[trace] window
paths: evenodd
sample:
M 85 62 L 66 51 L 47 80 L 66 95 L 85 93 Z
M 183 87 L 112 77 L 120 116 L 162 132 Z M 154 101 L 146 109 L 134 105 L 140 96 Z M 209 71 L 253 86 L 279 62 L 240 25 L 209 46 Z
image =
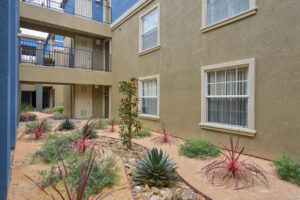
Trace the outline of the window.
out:
M 156 47 L 159 46 L 159 7 L 160 6 L 156 5 L 143 15 L 140 18 L 140 52 L 146 51 Z
M 207 122 L 219 123 L 247 127 L 247 123 L 248 93 L 248 68 L 244 67 L 242 68 L 238 68 L 219 70 L 206 73 L 207 79 L 206 89 L 207 93 L 206 95 L 207 107 Z
M 256 13 L 256 5 L 255 0 L 203 0 L 202 7 L 202 27 L 203 31 L 207 31 L 214 28 L 224 25 L 248 16 L 252 15 Z
M 242 130 L 250 132 L 249 129 L 254 130 L 254 120 L 253 116 L 254 104 L 254 59 L 245 60 L 229 63 L 202 67 L 202 78 L 204 82 L 204 90 L 202 95 L 204 95 L 202 104 L 202 124 L 216 126 L 230 127 L 236 130 Z
M 140 78 L 139 85 L 140 106 L 140 108 L 141 116 L 158 117 L 159 115 L 159 76 L 150 76 L 148 77 Z

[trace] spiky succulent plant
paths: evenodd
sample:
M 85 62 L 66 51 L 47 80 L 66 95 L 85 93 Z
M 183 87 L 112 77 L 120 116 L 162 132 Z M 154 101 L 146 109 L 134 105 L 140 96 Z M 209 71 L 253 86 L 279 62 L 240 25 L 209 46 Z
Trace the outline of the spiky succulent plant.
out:
M 134 180 L 138 182 L 160 187 L 161 186 L 165 186 L 171 184 L 178 176 L 176 171 L 177 167 L 175 162 L 171 159 L 170 159 L 168 154 L 164 154 L 162 150 L 158 151 L 157 147 L 152 149 L 153 150 L 149 150 L 148 149 L 147 154 L 144 155 L 136 162 L 133 177 Z
M 75 126 L 73 122 L 69 119 L 66 119 L 62 121 L 58 129 L 61 130 L 71 130 L 75 129 Z
M 95 129 L 93 124 L 88 121 L 82 126 L 82 127 L 79 131 L 81 132 L 79 132 L 83 138 L 86 133 L 87 133 L 87 137 L 90 139 L 93 139 L 97 137 L 97 131 Z M 87 132 L 88 130 L 88 134 Z

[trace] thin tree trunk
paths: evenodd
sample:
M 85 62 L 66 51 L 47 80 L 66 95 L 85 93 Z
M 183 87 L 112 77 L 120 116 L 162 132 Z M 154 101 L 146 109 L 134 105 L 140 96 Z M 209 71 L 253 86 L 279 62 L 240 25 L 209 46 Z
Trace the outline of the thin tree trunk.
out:
M 131 117 L 132 113 L 131 114 L 132 111 L 131 106 L 132 108 L 131 98 L 131 94 L 129 97 L 129 104 L 130 102 L 129 107 L 130 105 L 129 111 L 130 109 L 129 116 L 129 149 L 133 148 L 132 147 L 132 143 L 131 141 L 132 135 L 132 129 L 131 131 L 132 127 L 132 121 Z

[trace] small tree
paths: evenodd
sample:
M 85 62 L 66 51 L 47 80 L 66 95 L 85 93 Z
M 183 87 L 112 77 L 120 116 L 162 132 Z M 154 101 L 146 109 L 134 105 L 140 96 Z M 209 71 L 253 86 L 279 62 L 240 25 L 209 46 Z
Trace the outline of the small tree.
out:
M 125 96 L 121 99 L 121 103 L 119 107 L 119 116 L 121 120 L 120 129 L 119 133 L 121 138 L 123 142 L 123 145 L 129 147 L 130 150 L 131 148 L 131 143 L 132 133 L 140 131 L 141 127 L 141 122 L 137 120 L 138 114 L 138 104 L 137 89 L 138 79 L 134 78 L 132 78 L 128 81 L 120 81 L 119 84 L 119 91 Z

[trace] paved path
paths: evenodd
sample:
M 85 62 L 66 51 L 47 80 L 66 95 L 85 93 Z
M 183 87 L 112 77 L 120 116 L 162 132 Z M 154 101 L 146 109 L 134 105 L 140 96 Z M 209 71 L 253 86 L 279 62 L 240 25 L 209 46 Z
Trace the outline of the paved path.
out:
M 167 152 L 170 156 L 178 165 L 178 173 L 190 184 L 195 188 L 210 198 L 214 200 L 284 200 L 300 200 L 300 187 L 294 184 L 281 180 L 277 178 L 274 172 L 274 168 L 271 166 L 269 161 L 264 160 L 247 156 L 242 157 L 247 157 L 249 162 L 253 161 L 263 167 L 267 174 L 270 184 L 270 188 L 258 183 L 256 185 L 254 188 L 251 188 L 239 190 L 234 190 L 229 188 L 225 189 L 224 187 L 213 186 L 209 184 L 206 178 L 201 175 L 201 168 L 212 160 L 201 160 L 188 158 L 179 154 L 178 147 L 179 143 L 166 144 L 162 144 L 153 141 L 153 137 L 157 137 L 162 135 L 154 132 L 152 137 L 140 139 L 133 139 L 133 143 L 134 142 L 145 147 L 150 149 L 154 147 L 160 148 Z M 111 133 L 112 132 L 99 131 L 99 135 L 109 137 L 115 138 L 119 138 L 119 134 L 117 132 Z M 180 144 L 183 141 L 179 141 Z

